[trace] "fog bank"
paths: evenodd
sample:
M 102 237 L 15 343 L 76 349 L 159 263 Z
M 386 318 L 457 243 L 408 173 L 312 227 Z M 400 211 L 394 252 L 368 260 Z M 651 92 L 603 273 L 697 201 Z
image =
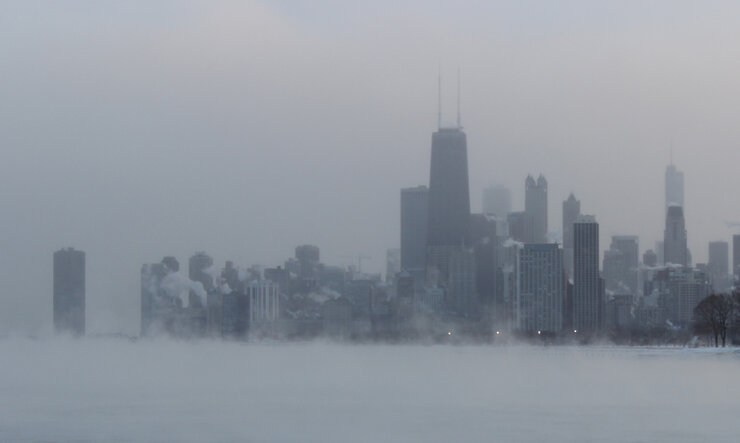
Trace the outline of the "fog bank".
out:
M 7 339 L 0 342 L 3 364 L 0 373 L 0 440 L 62 441 L 461 441 L 606 441 L 731 441 L 739 431 L 735 416 L 740 400 L 740 383 L 736 382 L 740 361 L 735 351 L 715 352 L 673 349 L 453 346 L 347 346 L 328 344 L 250 344 L 198 342 L 87 340 L 79 341 Z

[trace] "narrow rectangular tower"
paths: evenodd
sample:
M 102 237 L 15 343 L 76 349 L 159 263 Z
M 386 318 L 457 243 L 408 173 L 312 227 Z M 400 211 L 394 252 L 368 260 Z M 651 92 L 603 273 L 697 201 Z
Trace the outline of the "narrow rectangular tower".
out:
M 61 333 L 70 333 L 77 336 L 85 335 L 85 253 L 71 248 L 66 248 L 55 252 L 53 256 L 53 319 L 56 332 Z
M 581 333 L 591 333 L 600 332 L 603 327 L 604 295 L 604 288 L 599 270 L 599 226 L 593 216 L 581 215 L 573 225 L 574 241 L 574 265 L 573 312 L 572 317 L 574 329 Z
M 401 269 L 409 271 L 416 270 L 423 270 L 425 266 L 429 201 L 429 190 L 426 186 L 401 189 Z

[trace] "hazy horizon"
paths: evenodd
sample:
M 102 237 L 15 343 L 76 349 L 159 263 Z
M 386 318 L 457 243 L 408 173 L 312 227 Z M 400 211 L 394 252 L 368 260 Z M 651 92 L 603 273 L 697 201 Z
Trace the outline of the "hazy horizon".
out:
M 724 222 L 740 220 L 740 209 L 730 191 L 740 188 L 735 166 L 740 139 L 737 41 L 740 4 L 722 1 L 589 2 L 473 1 L 460 6 L 439 2 L 377 2 L 350 5 L 340 1 L 296 1 L 32 2 L 10 0 L 0 5 L 0 64 L 4 78 L 0 88 L 0 144 L 4 153 L 0 168 L 0 281 L 4 282 L 0 332 L 51 330 L 51 253 L 68 245 L 87 252 L 88 331 L 137 333 L 139 324 L 139 273 L 141 265 L 174 254 L 183 264 L 194 251 L 207 251 L 219 267 L 228 259 L 242 265 L 280 265 L 298 244 L 317 244 L 325 264 L 349 265 L 361 254 L 372 257 L 363 264 L 368 271 L 385 271 L 385 251 L 399 244 L 399 189 L 428 183 L 431 134 L 436 129 L 438 66 L 441 74 L 444 121 L 455 120 L 455 72 L 461 71 L 462 122 L 468 137 L 471 207 L 478 213 L 482 188 L 501 183 L 512 189 L 513 210 L 523 207 L 526 174 L 545 174 L 549 184 L 549 230 L 560 229 L 562 203 L 571 190 L 600 225 L 602 251 L 613 234 L 638 234 L 642 253 L 662 237 L 664 222 L 664 174 L 673 145 L 673 162 L 686 176 L 686 227 L 694 263 L 706 261 L 708 241 L 729 241 L 734 232 Z

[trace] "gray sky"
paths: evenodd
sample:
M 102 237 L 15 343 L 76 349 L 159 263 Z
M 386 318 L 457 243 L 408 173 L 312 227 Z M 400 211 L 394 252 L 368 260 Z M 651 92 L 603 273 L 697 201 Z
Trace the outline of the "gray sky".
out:
M 367 269 L 382 270 L 387 247 L 398 247 L 399 188 L 428 183 L 430 138 L 436 126 L 437 68 L 441 61 L 445 120 L 454 120 L 455 71 L 461 67 L 463 122 L 468 134 L 472 208 L 479 211 L 481 188 L 499 182 L 512 187 L 515 207 L 522 207 L 526 173 L 544 173 L 550 185 L 550 228 L 560 228 L 561 202 L 572 190 L 601 224 L 603 249 L 612 234 L 639 234 L 642 250 L 652 247 L 663 231 L 663 175 L 673 139 L 675 164 L 686 173 L 686 212 L 689 243 L 695 262 L 706 261 L 708 241 L 731 239 L 724 220 L 740 220 L 738 158 L 740 99 L 740 5 L 734 2 L 648 1 L 643 2 L 541 1 L 473 2 L 404 2 L 278 1 L 274 2 L 114 1 L 39 2 L 6 0 L 0 4 L 0 274 L 1 290 L 0 329 L 49 330 L 51 321 L 51 254 L 69 244 L 87 252 L 88 330 L 136 332 L 138 327 L 140 265 L 173 254 L 183 263 L 195 250 L 207 250 L 220 266 L 229 258 L 240 264 L 279 265 L 300 242 L 320 245 L 323 262 L 347 265 L 359 252 L 373 257 Z

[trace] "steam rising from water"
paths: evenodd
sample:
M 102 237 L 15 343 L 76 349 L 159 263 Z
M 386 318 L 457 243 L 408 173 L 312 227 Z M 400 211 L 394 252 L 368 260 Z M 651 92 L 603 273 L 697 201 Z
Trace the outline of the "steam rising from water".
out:
M 327 344 L 249 344 L 198 342 L 91 340 L 39 340 L 8 339 L 0 342 L 3 363 L 0 372 L 0 440 L 83 441 L 488 441 L 606 441 L 733 441 L 739 433 L 736 415 L 740 401 L 740 360 L 734 351 L 720 353 L 666 349 L 504 347 L 475 346 L 347 346 Z

